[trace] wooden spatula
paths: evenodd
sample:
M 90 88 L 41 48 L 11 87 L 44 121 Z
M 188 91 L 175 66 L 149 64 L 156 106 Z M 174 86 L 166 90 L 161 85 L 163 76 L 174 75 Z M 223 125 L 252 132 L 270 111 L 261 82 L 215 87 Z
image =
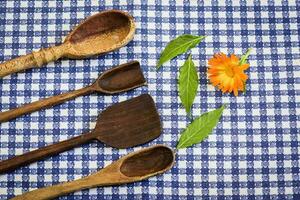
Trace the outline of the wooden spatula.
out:
M 160 135 L 162 127 L 154 102 L 151 96 L 147 94 L 142 95 L 120 103 L 115 104 L 109 107 L 100 114 L 97 121 L 95 129 L 91 132 L 54 144 L 14 157 L 4 161 L 0 162 L 0 174 L 14 169 L 18 167 L 44 158 L 70 149 L 93 140 L 98 140 L 110 146 L 117 148 L 127 148 L 139 145 L 150 141 L 156 138 Z
M 126 91 L 145 85 L 146 81 L 144 77 L 138 61 L 133 61 L 115 67 L 111 69 L 107 70 L 99 76 L 97 80 L 92 84 L 86 87 L 55 96 L 50 97 L 26 104 L 19 107 L 4 112 L 0 112 L 0 122 L 4 122 L 17 117 L 21 115 L 29 113 L 50 107 L 56 105 L 60 104 L 68 100 L 73 99 L 79 96 L 85 95 L 97 92 L 107 94 L 114 94 Z

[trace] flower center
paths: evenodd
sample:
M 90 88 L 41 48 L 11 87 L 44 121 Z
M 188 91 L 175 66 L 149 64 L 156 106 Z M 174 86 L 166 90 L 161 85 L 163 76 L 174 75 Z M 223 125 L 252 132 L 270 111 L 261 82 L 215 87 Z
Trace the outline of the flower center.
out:
M 233 66 L 230 65 L 226 67 L 225 70 L 226 75 L 230 77 L 234 77 L 234 71 Z

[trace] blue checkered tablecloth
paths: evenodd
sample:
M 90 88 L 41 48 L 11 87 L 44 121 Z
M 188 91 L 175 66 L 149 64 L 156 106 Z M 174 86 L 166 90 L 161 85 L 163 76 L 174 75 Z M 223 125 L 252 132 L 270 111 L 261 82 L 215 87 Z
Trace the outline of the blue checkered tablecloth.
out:
M 128 99 L 143 93 L 150 93 L 156 102 L 163 124 L 163 133 L 159 138 L 143 147 L 159 143 L 167 144 L 175 148 L 181 132 L 190 122 L 179 100 L 177 88 L 177 80 L 179 68 L 185 60 L 187 55 L 182 55 L 163 65 L 157 72 L 155 66 L 161 51 L 170 40 L 182 34 L 206 35 L 206 39 L 191 51 L 200 77 L 200 82 L 192 113 L 194 117 L 218 107 L 224 103 L 228 104 L 221 121 L 213 132 L 205 141 L 192 147 L 178 151 L 175 166 L 165 174 L 144 181 L 126 185 L 85 190 L 62 197 L 60 199 L 293 199 L 300 200 L 300 66 L 300 0 L 238 1 L 153 1 L 44 1 L 38 0 L 22 1 L 12 0 L 8 1 L 0 0 L 0 62 L 41 48 L 60 44 L 71 29 L 87 16 L 106 9 L 118 9 L 127 11 L 134 16 L 137 28 L 134 40 L 119 50 L 106 55 L 82 60 L 72 60 L 66 59 L 53 62 L 42 68 L 29 70 L 0 79 L 0 110 L 4 111 L 22 104 L 83 87 L 94 81 L 99 73 L 116 65 L 135 59 L 141 63 L 148 85 L 119 95 L 105 96 L 96 94 L 77 98 L 55 107 L 37 112 L 0 124 L 0 160 L 78 135 L 94 128 L 98 113 L 109 105 Z M 0 175 L 0 199 L 7 199 L 30 190 L 80 178 L 96 171 L 122 156 L 142 147 L 120 150 L 94 142 L 18 169 L 11 173 Z M 251 47 L 252 51 L 249 58 L 250 68 L 247 72 L 250 78 L 247 85 L 247 92 L 236 97 L 231 94 L 223 94 L 207 83 L 207 61 L 216 52 L 241 54 Z

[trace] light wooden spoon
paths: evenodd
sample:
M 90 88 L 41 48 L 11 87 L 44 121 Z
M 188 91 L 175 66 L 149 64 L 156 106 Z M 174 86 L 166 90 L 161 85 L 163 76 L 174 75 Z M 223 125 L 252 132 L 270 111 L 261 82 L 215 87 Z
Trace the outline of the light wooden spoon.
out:
M 44 200 L 53 199 L 60 196 L 73 192 L 84 189 L 102 186 L 115 185 L 134 182 L 143 180 L 155 175 L 163 173 L 168 170 L 172 167 L 174 163 L 175 157 L 173 150 L 166 146 L 162 145 L 157 145 L 151 147 L 140 150 L 129 154 L 114 162 L 96 173 L 83 178 L 77 180 L 56 185 L 35 190 L 26 193 L 16 197 L 12 199 L 17 200 Z
M 0 78 L 12 73 L 35 67 L 40 67 L 44 64 L 58 59 L 62 57 L 66 57 L 76 59 L 83 58 L 110 52 L 120 48 L 133 39 L 135 28 L 133 17 L 124 12 L 116 10 L 107 10 L 109 11 L 104 11 L 89 17 L 76 27 L 66 38 L 63 44 L 40 50 L 36 52 L 10 60 L 0 64 Z

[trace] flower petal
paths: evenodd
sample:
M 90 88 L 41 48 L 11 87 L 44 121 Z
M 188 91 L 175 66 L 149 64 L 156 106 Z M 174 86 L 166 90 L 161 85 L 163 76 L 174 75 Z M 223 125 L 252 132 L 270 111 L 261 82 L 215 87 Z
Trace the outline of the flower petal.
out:
M 248 63 L 240 65 L 239 66 L 240 61 L 238 57 L 234 54 L 232 54 L 228 57 L 223 53 L 216 53 L 208 62 L 208 68 L 207 73 L 211 84 L 219 89 L 224 93 L 229 92 L 229 93 L 233 92 L 233 93 L 236 97 L 238 95 L 238 91 L 243 91 L 244 89 L 244 85 L 248 77 L 244 72 L 245 69 L 246 71 L 249 67 Z

